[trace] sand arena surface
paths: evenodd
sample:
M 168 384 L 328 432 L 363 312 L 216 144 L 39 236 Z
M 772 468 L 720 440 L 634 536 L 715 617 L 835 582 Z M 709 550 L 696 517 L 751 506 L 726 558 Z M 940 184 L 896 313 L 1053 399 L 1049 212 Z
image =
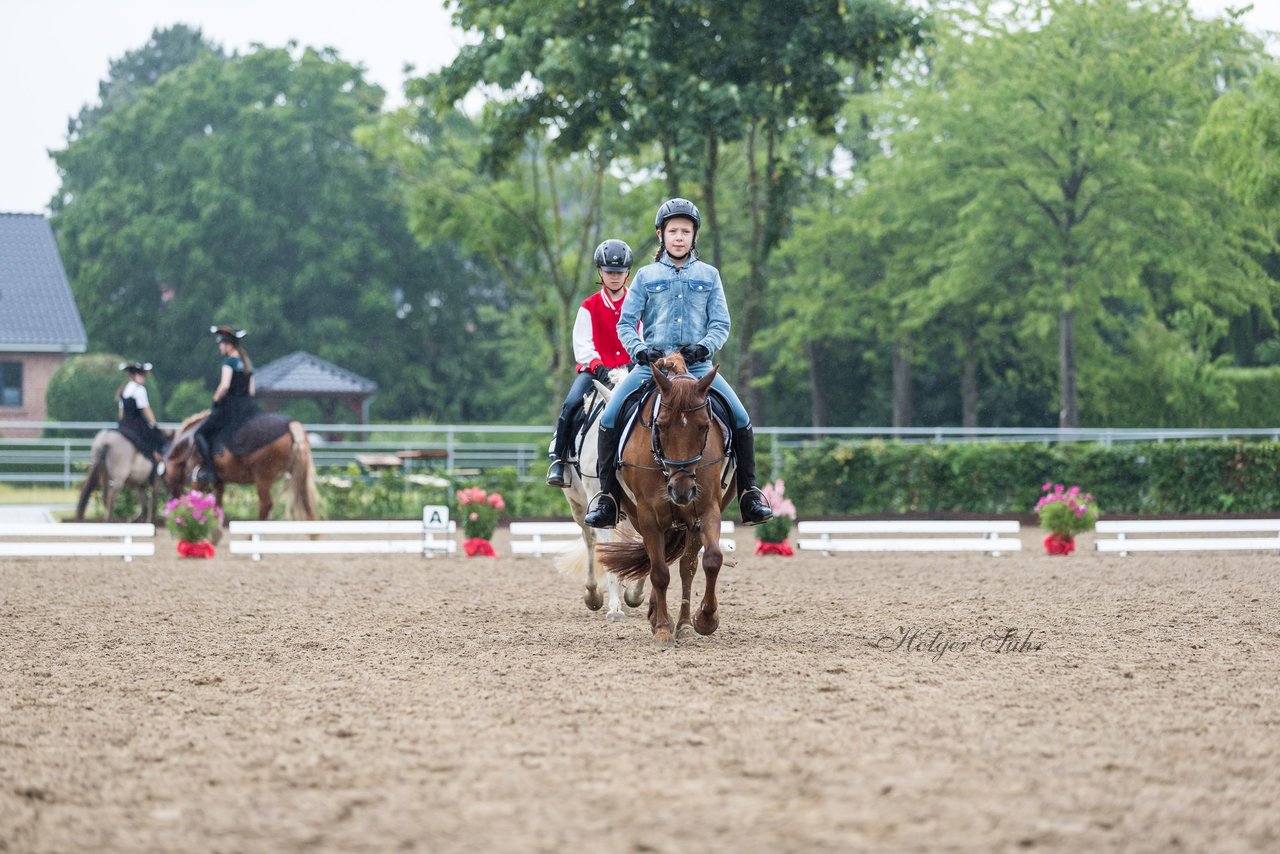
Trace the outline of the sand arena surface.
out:
M 664 651 L 654 650 L 642 615 L 612 626 L 582 604 L 579 585 L 536 558 L 278 557 L 180 561 L 163 533 L 154 559 L 5 559 L 0 581 L 0 851 L 600 851 L 1280 850 L 1280 598 L 1274 554 L 1098 555 L 1085 537 L 1071 558 L 1047 557 L 1031 528 L 1019 555 L 868 555 L 756 558 L 744 552 L 722 574 L 720 631 Z M 1021 648 L 996 651 L 1008 628 Z

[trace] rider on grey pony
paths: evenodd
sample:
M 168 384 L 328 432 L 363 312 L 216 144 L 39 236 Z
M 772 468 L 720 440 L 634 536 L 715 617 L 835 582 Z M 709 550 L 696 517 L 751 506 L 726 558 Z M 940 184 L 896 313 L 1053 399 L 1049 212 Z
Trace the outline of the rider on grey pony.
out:
M 590 527 L 611 528 L 618 524 L 620 488 L 616 470 L 618 441 L 617 420 L 625 399 L 651 376 L 650 364 L 670 352 L 681 351 L 691 374 L 700 378 L 712 370 L 712 355 L 724 346 L 730 332 L 730 318 L 719 271 L 697 259 L 694 253 L 701 217 L 695 205 L 686 199 L 674 198 L 660 205 L 654 223 L 660 244 L 654 262 L 638 270 L 616 326 L 621 341 L 637 366 L 618 387 L 601 417 L 599 436 L 599 471 L 602 491 L 584 520 Z M 731 440 L 736 458 L 738 496 L 743 522 L 752 526 L 772 519 L 772 511 L 762 492 L 756 487 L 754 441 L 748 413 L 726 380 L 718 372 L 711 386 L 728 402 L 735 422 Z

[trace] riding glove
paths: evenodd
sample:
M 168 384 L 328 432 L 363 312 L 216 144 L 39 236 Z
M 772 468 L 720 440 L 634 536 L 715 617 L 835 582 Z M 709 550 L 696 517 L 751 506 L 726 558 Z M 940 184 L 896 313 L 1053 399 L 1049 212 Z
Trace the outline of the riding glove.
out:
M 655 361 L 663 357 L 663 352 L 659 349 L 655 347 L 648 347 L 639 349 L 634 355 L 634 361 L 639 365 L 650 365 Z
M 704 345 L 698 344 L 696 345 L 685 345 L 680 347 L 680 352 L 685 357 L 686 364 L 691 365 L 706 361 L 710 358 L 710 350 Z
M 609 385 L 609 369 L 602 365 L 598 365 L 592 370 L 592 374 L 596 380 L 605 385 Z

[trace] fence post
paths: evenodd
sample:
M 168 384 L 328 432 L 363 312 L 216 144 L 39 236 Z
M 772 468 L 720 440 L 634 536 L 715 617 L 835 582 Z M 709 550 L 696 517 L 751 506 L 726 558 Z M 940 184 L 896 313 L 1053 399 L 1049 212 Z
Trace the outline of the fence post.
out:
M 70 489 L 72 485 L 71 478 L 71 450 L 69 438 L 64 438 L 64 488 Z

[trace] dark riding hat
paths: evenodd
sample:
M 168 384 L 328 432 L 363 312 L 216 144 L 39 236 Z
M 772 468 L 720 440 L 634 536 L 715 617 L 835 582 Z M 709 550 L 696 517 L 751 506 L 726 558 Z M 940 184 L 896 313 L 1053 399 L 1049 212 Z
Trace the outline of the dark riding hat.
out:
M 218 336 L 219 343 L 226 342 L 237 343 L 247 335 L 246 331 L 227 326 L 215 326 L 210 326 L 210 332 Z
M 615 239 L 606 239 L 596 248 L 593 258 L 596 267 L 607 272 L 626 272 L 633 266 L 633 253 L 628 244 L 621 240 Z
M 668 220 L 677 217 L 687 217 L 693 221 L 695 233 L 700 229 L 700 215 L 697 207 L 689 200 L 682 198 L 673 198 L 663 203 L 658 209 L 655 219 L 655 228 L 661 231 Z
M 145 373 L 150 372 L 153 368 L 152 363 L 139 361 L 130 363 L 126 362 L 119 363 L 119 370 L 126 371 L 130 373 Z

